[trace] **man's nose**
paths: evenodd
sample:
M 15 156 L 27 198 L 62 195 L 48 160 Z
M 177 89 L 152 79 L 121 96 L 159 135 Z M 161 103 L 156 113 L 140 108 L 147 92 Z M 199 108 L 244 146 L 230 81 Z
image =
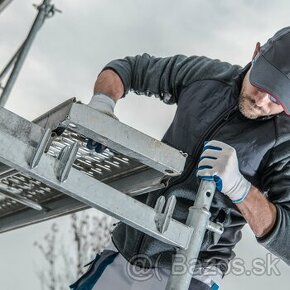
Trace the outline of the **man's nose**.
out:
M 269 104 L 270 100 L 268 94 L 263 92 L 262 94 L 262 92 L 260 93 L 257 95 L 256 94 L 255 102 L 257 106 L 262 107 Z

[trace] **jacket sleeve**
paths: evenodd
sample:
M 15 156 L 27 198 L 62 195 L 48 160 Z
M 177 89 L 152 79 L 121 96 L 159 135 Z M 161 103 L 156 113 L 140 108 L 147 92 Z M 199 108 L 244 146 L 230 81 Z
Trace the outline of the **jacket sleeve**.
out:
M 123 83 L 125 90 L 124 96 L 130 90 L 134 91 L 137 94 L 143 94 L 149 96 L 154 95 L 166 103 L 170 104 L 177 103 L 181 89 L 194 81 L 212 77 L 217 78 L 232 77 L 232 71 L 238 67 L 218 60 L 214 60 L 204 57 L 195 56 L 187 57 L 183 55 L 178 55 L 170 57 L 154 57 L 144 53 L 143 55 L 131 56 L 120 59 L 114 60 L 107 64 L 103 70 L 108 69 L 114 70 L 120 77 Z
M 269 159 L 267 168 L 262 179 L 262 188 L 267 191 L 268 199 L 271 202 L 277 207 L 277 215 L 275 224 L 269 233 L 262 237 L 256 238 L 259 243 L 290 266 L 290 141 L 279 144 L 271 153 Z

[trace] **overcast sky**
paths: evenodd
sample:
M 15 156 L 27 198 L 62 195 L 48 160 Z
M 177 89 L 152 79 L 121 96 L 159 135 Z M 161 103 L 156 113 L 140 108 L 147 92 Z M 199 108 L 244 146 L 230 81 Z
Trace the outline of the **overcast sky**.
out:
M 64 12 L 46 21 L 36 38 L 6 107 L 16 113 L 31 120 L 71 97 L 75 97 L 84 102 L 89 101 L 96 76 L 103 66 L 112 59 L 145 52 L 158 56 L 167 56 L 176 54 L 201 55 L 220 59 L 243 66 L 250 61 L 256 41 L 263 42 L 280 28 L 290 25 L 289 17 L 290 1 L 250 0 L 239 1 L 225 0 L 158 0 L 85 0 L 56 0 L 51 2 Z M 36 267 L 41 267 L 38 253 L 31 244 L 45 234 L 51 222 L 48 222 L 0 235 L 0 267 L 1 289 L 6 290 L 22 289 L 39 290 L 40 286 L 35 273 Z M 116 114 L 120 120 L 154 137 L 161 138 L 172 118 L 175 110 L 175 106 L 168 106 L 155 99 L 142 96 L 129 95 L 126 99 L 120 101 L 116 108 Z M 0 70 L 8 61 L 26 35 L 36 14 L 31 1 L 15 0 L 0 14 Z M 224 280 L 222 289 L 226 290 L 262 289 L 267 290 L 287 288 L 290 283 L 289 268 L 282 261 L 277 265 L 282 275 L 242 276 L 229 275 Z M 251 231 L 246 227 L 243 241 L 236 247 L 236 254 L 250 265 L 255 258 L 265 258 L 267 251 L 257 244 Z M 66 232 L 67 218 L 58 219 L 63 225 L 62 231 Z

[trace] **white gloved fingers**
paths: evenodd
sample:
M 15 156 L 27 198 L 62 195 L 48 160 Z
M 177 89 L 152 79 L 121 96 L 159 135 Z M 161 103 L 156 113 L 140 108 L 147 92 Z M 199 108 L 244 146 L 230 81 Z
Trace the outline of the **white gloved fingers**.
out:
M 200 160 L 198 164 L 198 170 L 199 168 L 210 167 L 215 167 L 215 161 L 217 160 L 213 159 L 205 158 L 201 160 Z
M 230 198 L 234 203 L 238 203 L 243 201 L 247 195 L 251 187 L 251 183 L 246 180 L 240 172 L 239 168 L 239 164 L 236 151 L 233 147 L 220 141 L 213 140 L 206 143 L 198 165 L 197 176 L 202 179 L 209 180 L 212 178 L 216 183 L 218 190 L 222 192 Z
M 213 141 L 209 141 L 204 147 L 205 150 L 204 150 L 200 158 L 198 165 L 197 174 L 195 174 L 199 177 L 209 176 L 213 176 L 217 174 L 216 166 L 215 166 L 218 159 L 221 155 L 221 148 L 214 145 L 216 145 Z
M 208 156 L 204 156 L 204 158 L 199 161 L 196 175 L 199 177 L 206 176 L 212 176 L 216 174 L 217 173 L 216 170 L 214 161 L 217 159 L 212 159 L 212 158 Z
M 215 181 L 218 190 L 221 191 L 222 187 L 222 181 L 220 177 L 219 178 L 218 173 L 215 168 L 209 165 L 202 165 L 200 163 L 197 171 L 196 176 L 202 180 Z
M 113 117 L 114 113 L 115 104 L 116 104 L 114 100 L 110 97 L 104 94 L 100 93 L 96 93 L 91 99 L 89 103 L 88 102 L 88 106 L 94 109 Z
M 206 149 L 201 155 L 199 160 L 202 161 L 200 160 L 207 159 L 219 159 L 221 156 L 221 152 L 223 151 L 220 151 L 212 149 Z
M 220 164 L 221 162 L 225 164 L 229 163 L 236 162 L 238 163 L 236 151 L 234 148 L 229 145 L 219 141 L 213 140 L 207 143 L 204 147 L 204 151 L 202 152 L 200 160 L 206 158 L 207 156 L 209 157 L 213 157 L 217 158 L 216 164 Z
M 236 150 L 231 146 L 225 143 L 219 141 L 213 140 L 208 142 L 207 142 L 204 147 L 204 150 L 201 156 L 201 157 L 205 155 L 205 151 L 208 156 L 218 157 L 217 158 L 221 157 L 226 158 L 226 157 L 235 156 L 236 158 Z
M 205 167 L 204 168 L 198 169 L 197 174 L 196 174 L 199 178 L 206 177 L 212 177 L 217 175 L 215 170 L 213 168 Z
M 206 146 L 211 146 L 222 149 L 223 150 L 231 148 L 234 148 L 229 145 L 223 142 L 215 140 L 210 140 L 212 141 L 208 141 L 205 145 L 204 148 L 208 147 Z

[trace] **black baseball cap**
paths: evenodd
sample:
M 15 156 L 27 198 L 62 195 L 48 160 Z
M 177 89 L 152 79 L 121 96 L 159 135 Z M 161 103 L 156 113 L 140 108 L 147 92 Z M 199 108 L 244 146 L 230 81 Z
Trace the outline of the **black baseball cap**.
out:
M 290 26 L 280 30 L 263 45 L 259 54 L 255 58 L 252 63 L 252 67 L 250 72 L 249 79 L 252 85 L 266 92 L 276 99 L 278 103 L 282 106 L 286 114 L 290 116 Z

